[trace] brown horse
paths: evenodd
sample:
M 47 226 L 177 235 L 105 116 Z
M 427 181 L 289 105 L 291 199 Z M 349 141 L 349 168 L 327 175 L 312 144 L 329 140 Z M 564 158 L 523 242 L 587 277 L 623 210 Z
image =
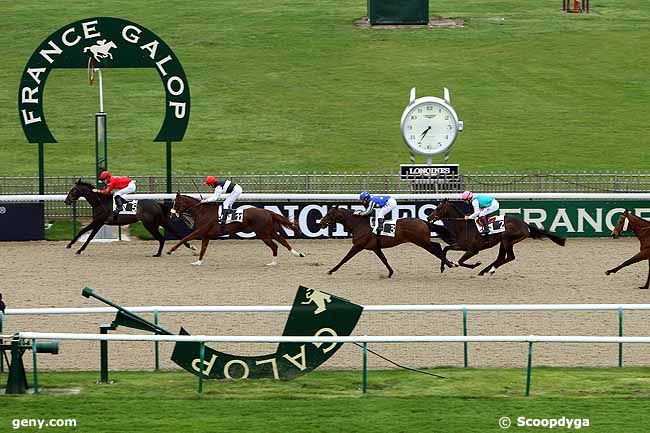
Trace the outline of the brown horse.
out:
M 394 237 L 384 236 L 378 236 L 373 233 L 368 217 L 353 214 L 353 212 L 344 208 L 332 207 L 319 223 L 321 228 L 341 223 L 346 231 L 352 234 L 353 245 L 346 255 L 335 267 L 328 271 L 330 275 L 362 250 L 372 250 L 389 270 L 389 279 L 394 273 L 381 249 L 388 248 L 404 243 L 414 243 L 446 263 L 450 267 L 456 266 L 444 257 L 440 245 L 430 241 L 430 228 L 425 221 L 415 218 L 405 218 L 397 220 Z
M 273 261 L 267 264 L 272 266 L 277 264 L 277 246 L 274 241 L 278 242 L 286 248 L 295 256 L 304 257 L 303 253 L 297 251 L 290 246 L 280 232 L 282 227 L 288 228 L 300 234 L 299 227 L 287 218 L 276 213 L 260 208 L 248 208 L 243 211 L 243 222 L 232 222 L 222 226 L 219 221 L 219 206 L 215 203 L 201 203 L 198 199 L 177 193 L 171 213 L 178 215 L 188 215 L 194 222 L 196 229 L 170 249 L 166 254 L 171 254 L 181 245 L 190 240 L 200 238 L 202 242 L 199 258 L 193 265 L 201 265 L 208 245 L 211 238 L 226 234 L 230 235 L 240 232 L 254 232 L 258 239 L 262 240 L 273 252 Z
M 487 249 L 500 244 L 498 258 L 478 274 L 483 275 L 487 272 L 494 273 L 497 268 L 515 259 L 513 245 L 529 237 L 535 239 L 546 237 L 561 246 L 565 245 L 565 239 L 547 231 L 528 224 L 515 216 L 505 216 L 505 232 L 484 236 L 479 232 L 473 220 L 466 220 L 462 211 L 446 198 L 431 213 L 428 218 L 429 221 L 442 220 L 451 233 L 456 236 L 448 240 L 443 232 L 440 237 L 449 244 L 443 251 L 444 255 L 450 250 L 466 251 L 464 255 L 458 261 L 459 266 L 474 268 L 480 265 L 480 261 L 472 264 L 465 263 L 468 259 L 476 255 L 482 250 Z M 441 266 L 441 272 L 444 266 L 444 262 Z
M 619 238 L 621 234 L 627 230 L 631 229 L 640 242 L 640 252 L 635 255 L 618 266 L 605 272 L 607 276 L 616 272 L 625 267 L 643 260 L 648 260 L 649 270 L 648 277 L 644 286 L 638 287 L 641 289 L 648 289 L 650 281 L 650 222 L 635 215 L 626 209 L 619 218 L 615 227 L 611 234 L 614 239 Z M 629 221 L 628 228 L 624 228 L 625 220 Z

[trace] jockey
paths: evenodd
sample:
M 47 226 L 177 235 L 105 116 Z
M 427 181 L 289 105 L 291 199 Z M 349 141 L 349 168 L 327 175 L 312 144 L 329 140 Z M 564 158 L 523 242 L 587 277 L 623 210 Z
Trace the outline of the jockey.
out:
M 470 202 L 473 207 L 473 213 L 464 217 L 466 220 L 479 218 L 482 227 L 481 234 L 485 236 L 485 235 L 489 234 L 488 217 L 499 209 L 499 204 L 497 200 L 490 196 L 486 195 L 475 195 L 470 191 L 465 191 L 462 195 L 462 200 L 469 204 Z
M 228 197 L 224 199 L 221 219 L 221 223 L 224 224 L 229 213 L 233 213 L 232 206 L 242 192 L 241 186 L 229 180 L 222 181 L 218 181 L 216 177 L 210 175 L 205 178 L 205 184 L 211 187 L 215 188 L 213 195 L 201 201 L 201 203 L 207 203 L 216 202 L 222 194 L 228 194 Z
M 366 206 L 366 209 L 362 211 L 355 211 L 356 216 L 357 215 L 365 216 L 370 214 L 374 209 L 377 222 L 376 232 L 379 236 L 381 232 L 385 216 L 393 211 L 397 206 L 396 200 L 388 195 L 371 195 L 366 191 L 362 191 L 358 199 Z
M 117 176 L 113 176 L 109 171 L 103 171 L 98 178 L 107 184 L 106 188 L 101 190 L 93 189 L 93 192 L 106 195 L 113 194 L 115 203 L 115 209 L 113 212 L 113 219 L 116 220 L 121 210 L 125 200 L 120 196 L 127 194 L 134 193 L 136 190 L 136 184 L 132 179 L 126 176 L 119 177 Z

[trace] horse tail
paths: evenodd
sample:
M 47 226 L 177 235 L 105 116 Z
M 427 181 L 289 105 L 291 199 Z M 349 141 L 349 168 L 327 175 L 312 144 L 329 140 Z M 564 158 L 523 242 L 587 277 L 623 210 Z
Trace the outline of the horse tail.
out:
M 270 212 L 272 216 L 273 221 L 283 227 L 289 228 L 289 229 L 293 230 L 296 234 L 301 234 L 301 231 L 297 224 L 290 220 L 284 216 L 274 212 Z
M 528 226 L 530 233 L 530 237 L 534 239 L 540 239 L 544 237 L 549 239 L 560 246 L 564 246 L 566 242 L 566 239 L 548 231 L 542 228 L 540 230 L 536 225 L 532 225 L 528 224 Z

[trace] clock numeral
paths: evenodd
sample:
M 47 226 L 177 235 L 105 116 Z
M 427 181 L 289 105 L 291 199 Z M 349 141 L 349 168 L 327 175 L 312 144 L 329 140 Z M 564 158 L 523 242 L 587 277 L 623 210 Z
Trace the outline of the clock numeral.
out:
M 420 108 L 418 108 L 417 111 L 418 113 L 422 113 L 422 109 Z
M 447 139 L 448 141 L 449 137 L 448 135 L 447 135 L 445 135 L 445 139 Z
M 452 130 L 452 125 L 448 125 L 447 128 L 450 130 Z
M 407 128 L 409 131 L 413 129 L 413 126 L 411 125 L 410 124 Z
M 417 116 L 413 115 L 411 115 L 410 118 L 412 120 L 416 120 L 417 118 Z
M 426 107 L 427 111 L 432 111 L 434 107 L 432 106 L 428 106 Z
M 410 139 L 414 140 L 416 138 L 415 135 L 411 135 L 410 138 Z

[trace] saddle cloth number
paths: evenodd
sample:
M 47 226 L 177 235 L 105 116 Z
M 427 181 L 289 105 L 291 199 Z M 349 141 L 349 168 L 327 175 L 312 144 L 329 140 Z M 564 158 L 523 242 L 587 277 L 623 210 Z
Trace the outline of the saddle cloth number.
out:
M 506 228 L 505 225 L 504 216 L 496 216 L 488 218 L 488 223 L 489 233 L 492 234 L 500 233 L 504 232 Z M 476 226 L 479 231 L 482 231 L 483 227 L 480 223 L 480 219 L 476 219 Z
M 234 222 L 243 222 L 243 210 L 237 210 L 233 213 L 229 213 L 226 217 L 225 225 L 226 224 Z M 223 207 L 221 205 L 219 208 L 219 215 L 221 215 L 223 211 Z
M 397 220 L 385 220 L 383 223 L 381 233 L 379 233 L 383 236 L 395 237 Z M 375 221 L 375 223 L 373 227 L 373 231 L 375 231 L 377 226 L 377 221 Z
M 128 215 L 135 215 L 137 211 L 138 200 L 132 200 L 128 201 L 124 201 L 123 205 L 121 209 L 119 209 L 119 214 Z M 115 203 L 113 203 L 113 208 L 114 212 L 117 209 Z

